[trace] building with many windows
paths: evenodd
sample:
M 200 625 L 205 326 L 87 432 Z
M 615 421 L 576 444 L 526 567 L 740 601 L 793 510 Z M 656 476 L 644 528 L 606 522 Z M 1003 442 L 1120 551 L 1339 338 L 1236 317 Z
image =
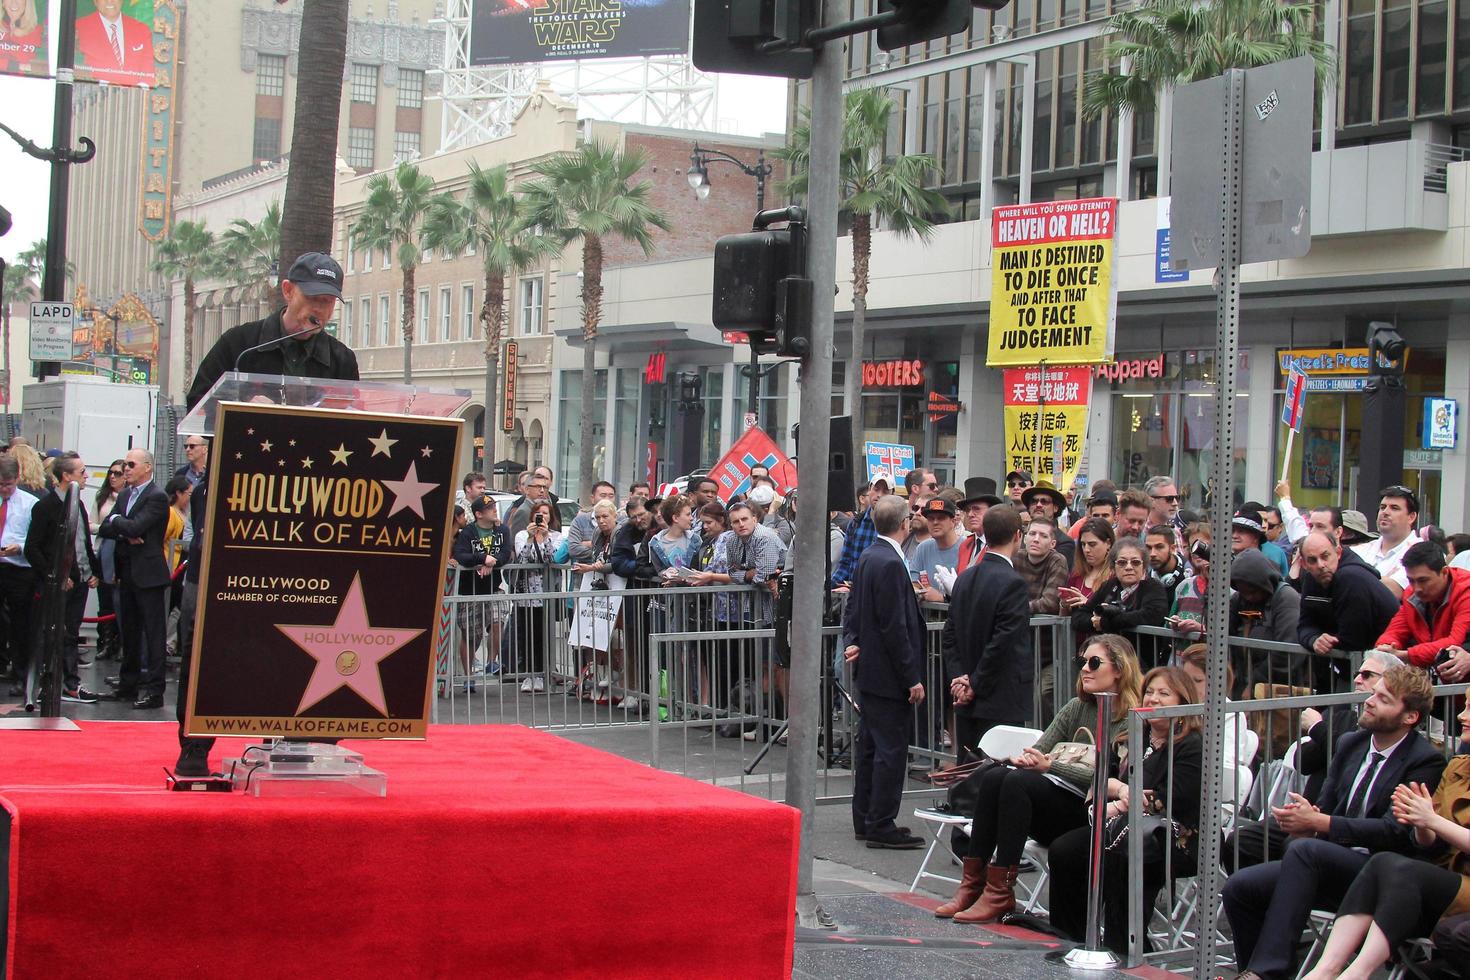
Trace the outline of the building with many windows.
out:
M 882 86 L 898 102 L 887 151 L 931 153 L 941 166 L 932 183 L 953 206 L 928 245 L 875 234 L 864 350 L 850 357 L 851 242 L 839 240 L 833 412 L 857 412 L 869 439 L 912 445 L 918 462 L 950 483 L 1003 473 L 1000 372 L 984 366 L 990 304 L 989 209 L 995 204 L 1102 196 L 1121 197 L 1116 358 L 1129 369 L 1097 372 L 1083 477 L 1137 484 L 1160 472 L 1176 477 L 1191 508 L 1214 502 L 1207 475 L 1213 454 L 1214 296 L 1208 269 L 1175 282 L 1159 274 L 1156 241 L 1170 186 L 1171 100 L 1165 94 L 1154 114 L 1088 121 L 1080 110 L 1084 79 L 1102 64 L 1109 3 L 1086 0 L 1017 0 L 999 12 L 978 11 L 969 33 L 886 55 L 864 36 L 848 44 L 848 86 Z M 1470 527 L 1467 451 L 1424 449 L 1422 410 L 1426 397 L 1467 398 L 1470 327 L 1463 300 L 1470 272 L 1461 237 L 1470 218 L 1465 151 L 1470 134 L 1470 15 L 1442 2 L 1352 0 L 1325 5 L 1326 34 L 1337 50 L 1337 73 L 1317 94 L 1312 166 L 1311 253 L 1303 259 L 1246 266 L 1239 382 L 1244 412 L 1236 433 L 1237 483 L 1228 496 L 1265 500 L 1284 471 L 1302 504 L 1357 504 L 1364 370 L 1353 368 L 1314 376 L 1303 429 L 1288 460 L 1278 423 L 1286 363 L 1332 349 L 1358 364 L 1368 319 L 1394 322 L 1410 343 L 1403 481 L 1422 495 L 1426 520 L 1455 529 Z M 694 458 L 707 467 L 729 446 L 747 406 L 746 347 L 725 345 L 708 325 L 711 259 L 704 258 L 612 270 L 608 287 L 606 381 L 598 384 L 639 423 L 694 403 L 644 379 L 649 353 L 661 353 L 666 377 L 698 376 L 706 427 L 718 420 L 719 438 L 705 438 Z M 658 479 L 681 476 L 673 432 L 631 427 L 610 441 L 602 473 L 622 484 L 645 473 L 649 441 L 655 442 Z M 782 364 L 767 379 L 758 420 L 790 451 L 799 391 L 794 365 Z M 919 365 L 919 372 L 867 371 L 859 406 L 842 404 L 845 372 L 894 362 Z M 559 290 L 552 314 L 557 335 L 575 344 L 576 306 Z M 571 418 L 580 383 L 571 370 L 553 393 L 563 419 Z M 959 399 L 959 415 L 931 414 L 925 409 L 931 396 Z M 874 13 L 873 4 L 854 0 L 853 16 Z

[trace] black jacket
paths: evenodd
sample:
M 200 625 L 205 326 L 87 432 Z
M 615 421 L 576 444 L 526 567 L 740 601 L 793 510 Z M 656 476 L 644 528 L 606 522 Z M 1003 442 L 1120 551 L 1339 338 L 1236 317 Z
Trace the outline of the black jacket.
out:
M 1348 548 L 1344 548 L 1337 571 L 1328 588 L 1324 589 L 1309 572 L 1301 575 L 1302 595 L 1297 633 L 1298 642 L 1310 652 L 1315 641 L 1324 633 L 1336 636 L 1339 641 L 1337 649 L 1345 651 L 1359 651 L 1372 648 L 1397 613 L 1400 603 L 1381 582 L 1377 571 Z
M 1384 762 L 1372 786 L 1362 817 L 1349 817 L 1347 812 L 1358 771 L 1371 746 L 1371 732 L 1357 730 L 1340 738 L 1317 807 L 1332 817 L 1327 839 L 1347 847 L 1365 847 L 1370 850 L 1408 852 L 1411 847 L 1411 832 L 1393 817 L 1390 806 L 1393 789 L 1401 783 L 1423 783 L 1432 793 L 1438 784 L 1446 762 L 1444 756 L 1416 731 L 1409 731 L 1404 740 Z
M 64 501 L 55 491 L 49 491 L 37 501 L 31 512 L 31 520 L 24 547 L 24 556 L 41 582 L 45 582 L 55 561 L 55 543 L 59 527 L 64 520 Z M 73 564 L 71 574 L 73 582 L 80 583 L 93 576 L 101 576 L 101 567 L 93 548 L 91 536 L 87 528 L 87 516 L 85 508 L 79 502 L 78 520 L 83 529 L 81 535 L 85 542 L 87 561 L 85 567 Z
M 1032 647 L 1029 592 L 1024 577 L 1001 555 L 987 553 L 981 562 L 967 568 L 956 580 L 942 637 L 942 651 L 948 677 L 969 676 L 974 700 L 955 709 L 958 715 L 1008 724 L 1027 724 L 1031 719 L 1035 666 Z
M 892 546 L 880 540 L 866 550 L 859 561 L 844 612 L 843 631 L 848 643 L 858 645 L 860 652 L 855 667 L 856 687 L 864 695 L 908 702 L 910 688 L 923 682 L 927 676 L 924 620 L 910 580 L 907 565 Z
M 1169 599 L 1161 583 L 1156 579 L 1145 577 L 1125 602 L 1119 599 L 1122 588 L 1116 577 L 1110 577 L 1097 589 L 1085 605 L 1072 612 L 1072 623 L 1079 651 L 1091 636 L 1097 633 L 1123 633 L 1139 626 L 1162 626 L 1169 610 Z M 1095 612 L 1100 616 L 1101 628 L 1096 630 L 1090 621 Z M 1134 642 L 1142 658 L 1144 646 L 1152 649 L 1153 643 Z M 1104 606 L 1121 606 L 1120 610 L 1103 609 Z
M 207 507 L 209 482 L 207 466 L 203 477 L 190 496 L 190 526 L 194 529 L 187 553 L 185 579 L 185 583 L 198 583 L 202 570 L 202 553 L 206 532 Z
M 128 502 L 138 488 L 129 486 L 120 493 L 114 510 L 98 529 L 100 537 L 115 539 L 119 581 L 122 585 L 137 588 L 155 588 L 170 585 L 171 575 L 162 547 L 167 526 L 168 498 L 155 482 L 151 481 L 143 487 L 142 495 L 129 515 Z M 142 538 L 142 544 L 131 544 L 130 538 Z
M 282 339 L 280 343 L 246 354 L 242 353 L 254 346 L 288 336 L 281 320 L 282 310 L 278 310 L 265 318 L 237 325 L 224 333 L 205 356 L 198 369 L 186 397 L 186 405 L 191 411 L 224 373 L 238 368 L 240 372 L 279 375 L 286 375 L 286 360 L 281 348 L 283 344 L 301 344 L 297 339 Z M 300 376 L 323 379 L 356 380 L 360 377 L 354 352 L 340 341 L 322 331 L 306 342 L 308 356 Z
M 647 551 L 644 541 L 647 532 L 630 519 L 618 525 L 613 535 L 610 560 L 614 574 L 626 579 L 632 588 L 648 569 L 646 557 Z
M 460 574 L 459 595 L 485 595 L 497 591 L 502 578 L 501 567 L 511 563 L 512 556 L 509 534 L 503 523 L 497 523 L 487 530 L 481 528 L 473 521 L 458 532 L 452 546 L 452 558 L 463 569 Z M 487 554 L 495 558 L 496 564 L 486 576 L 480 576 L 476 570 L 483 564 Z M 488 534 L 491 546 L 486 549 L 485 538 Z
M 1172 752 L 1172 772 L 1170 766 L 1171 752 L 1166 748 L 1145 754 L 1142 764 L 1142 789 L 1152 792 L 1159 802 L 1169 801 L 1168 812 L 1174 821 L 1184 828 L 1197 830 L 1199 825 L 1202 771 L 1202 735 L 1197 730 L 1175 740 Z M 1187 837 L 1184 866 L 1180 866 L 1180 849 L 1173 850 L 1175 865 L 1172 872 L 1176 877 L 1194 873 L 1193 860 L 1197 851 L 1198 833 Z M 1127 782 L 1128 774 L 1122 771 L 1115 751 L 1110 768 L 1113 776 Z

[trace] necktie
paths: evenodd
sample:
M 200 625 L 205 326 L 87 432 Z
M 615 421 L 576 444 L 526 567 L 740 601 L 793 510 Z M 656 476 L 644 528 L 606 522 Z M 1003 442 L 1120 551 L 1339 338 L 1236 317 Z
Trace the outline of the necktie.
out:
M 1366 806 L 1368 793 L 1384 757 L 1382 753 L 1372 751 L 1369 758 L 1369 766 L 1355 790 L 1347 810 L 1347 816 L 1355 818 L 1362 817 Z
M 9 497 L 0 498 L 0 536 L 3 536 L 5 526 L 8 515 L 8 505 Z
M 118 67 L 122 67 L 124 62 L 124 58 L 119 29 L 116 24 L 109 24 L 108 26 L 113 50 L 115 55 Z

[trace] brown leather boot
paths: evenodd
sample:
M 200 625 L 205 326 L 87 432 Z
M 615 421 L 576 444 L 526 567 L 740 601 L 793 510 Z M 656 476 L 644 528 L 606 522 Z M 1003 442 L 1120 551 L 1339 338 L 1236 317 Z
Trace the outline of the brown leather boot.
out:
M 1001 867 L 992 865 L 987 868 L 985 889 L 979 900 L 966 911 L 955 913 L 952 921 L 968 923 L 986 923 L 995 921 L 1016 907 L 1014 887 L 1019 873 L 1019 866 Z
M 986 859 L 966 858 L 963 862 L 962 880 L 954 897 L 948 902 L 935 909 L 935 917 L 948 918 L 971 907 L 980 897 L 984 887 L 988 863 Z

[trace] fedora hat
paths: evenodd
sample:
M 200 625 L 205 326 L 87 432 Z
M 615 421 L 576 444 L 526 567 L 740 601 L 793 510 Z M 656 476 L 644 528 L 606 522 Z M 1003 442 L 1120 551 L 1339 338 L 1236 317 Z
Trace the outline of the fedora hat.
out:
M 1022 505 L 1029 508 L 1038 497 L 1044 496 L 1049 498 L 1054 504 L 1058 512 L 1066 507 L 1065 497 L 1058 491 L 1050 481 L 1041 480 L 1025 490 L 1022 494 L 1021 499 Z

